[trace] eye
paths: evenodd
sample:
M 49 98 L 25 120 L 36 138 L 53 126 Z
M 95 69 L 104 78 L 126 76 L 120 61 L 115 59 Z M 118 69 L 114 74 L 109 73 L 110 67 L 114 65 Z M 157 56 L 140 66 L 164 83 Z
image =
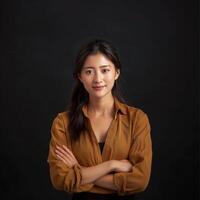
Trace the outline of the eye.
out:
M 88 75 L 91 74 L 91 70 L 88 70 L 84 72 Z
M 111 70 L 107 69 L 103 69 L 103 71 L 102 69 L 103 73 L 105 73 Z

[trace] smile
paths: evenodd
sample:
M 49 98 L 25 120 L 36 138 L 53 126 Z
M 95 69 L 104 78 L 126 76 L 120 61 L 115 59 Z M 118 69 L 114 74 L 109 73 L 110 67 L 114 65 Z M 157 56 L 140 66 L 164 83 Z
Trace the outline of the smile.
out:
M 104 88 L 106 86 L 99 86 L 97 87 L 93 87 L 93 89 L 98 90 L 100 90 Z

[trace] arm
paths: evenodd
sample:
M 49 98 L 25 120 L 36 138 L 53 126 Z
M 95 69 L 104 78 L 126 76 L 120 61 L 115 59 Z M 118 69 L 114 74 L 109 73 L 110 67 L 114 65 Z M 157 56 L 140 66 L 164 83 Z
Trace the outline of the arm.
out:
M 49 152 L 47 162 L 48 160 L 50 171 L 50 178 L 52 183 L 55 188 L 59 190 L 63 190 L 69 192 L 77 192 L 88 191 L 93 187 L 93 183 L 87 184 L 81 184 L 81 166 L 77 163 L 76 163 L 72 166 L 66 165 L 63 161 L 58 158 L 55 152 L 56 148 L 56 146 L 60 146 L 64 145 L 69 147 L 70 149 L 70 144 L 68 136 L 68 134 L 66 134 L 66 129 L 64 124 L 64 120 L 62 114 L 58 114 L 58 115 L 54 120 L 51 129 L 51 140 L 49 146 Z
M 102 163 L 95 166 L 89 167 L 83 167 L 81 170 L 82 177 L 82 181 L 81 184 L 91 183 L 105 175 L 109 173 L 113 170 L 112 163 L 112 159 L 111 161 L 107 161 Z
M 50 167 L 50 173 L 51 181 L 53 185 L 56 189 L 64 190 L 70 192 L 76 192 L 89 191 L 93 186 L 93 182 L 96 180 L 112 171 L 129 172 L 131 164 L 119 161 L 108 161 L 92 167 L 86 167 L 80 166 L 70 150 L 70 144 L 69 139 L 67 139 L 68 134 L 65 133 L 66 129 L 63 124 L 64 124 L 62 118 L 61 114 L 59 114 L 54 121 L 51 130 L 51 136 L 52 134 L 51 141 L 49 147 L 49 153 L 48 160 Z M 103 178 L 104 184 L 106 180 L 107 181 L 112 179 L 111 178 L 107 179 Z M 61 150 L 61 147 L 65 147 L 65 148 Z M 60 149 L 57 148 L 59 145 Z M 60 154 L 58 153 L 60 150 Z M 113 166 L 113 162 L 115 163 Z
M 117 191 L 117 188 L 115 184 L 114 183 L 114 175 L 112 174 L 108 174 L 98 179 L 94 182 L 95 185 L 108 189 L 112 190 Z M 127 172 L 131 171 L 133 166 L 132 165 L 129 160 L 124 159 L 126 160 L 115 160 L 111 161 L 113 162 L 113 171 L 118 172 Z
M 88 167 L 80 166 L 78 162 L 72 152 L 64 145 L 61 147 L 57 146 L 55 152 L 57 157 L 67 165 L 72 167 L 76 164 L 78 164 L 81 168 L 81 176 L 82 176 L 81 180 L 81 184 L 85 184 L 94 182 L 95 181 L 105 175 L 110 173 L 111 171 L 126 172 L 130 171 L 132 169 L 132 165 L 129 161 L 125 160 L 118 161 L 116 160 L 112 160 L 106 161 L 100 164 L 94 166 Z M 105 181 L 109 181 L 112 180 L 113 177 L 110 176 L 110 178 L 106 178 L 104 177 L 100 183 L 103 181 L 102 186 Z
M 145 190 L 148 184 L 150 177 L 151 168 L 152 156 L 152 146 L 150 134 L 150 126 L 148 118 L 146 114 L 140 110 L 139 110 L 137 114 L 136 123 L 135 121 L 134 127 L 135 127 L 132 134 L 132 142 L 131 147 L 129 153 L 129 160 L 132 164 L 133 166 L 131 172 L 125 173 L 121 172 L 117 173 L 114 174 L 114 184 L 117 188 L 117 193 L 120 195 L 131 194 L 143 191 Z
M 95 185 L 105 188 L 116 191 L 117 189 L 118 188 L 114 185 L 114 181 L 113 178 L 114 178 L 113 174 L 110 174 L 106 175 L 98 179 L 94 182 Z

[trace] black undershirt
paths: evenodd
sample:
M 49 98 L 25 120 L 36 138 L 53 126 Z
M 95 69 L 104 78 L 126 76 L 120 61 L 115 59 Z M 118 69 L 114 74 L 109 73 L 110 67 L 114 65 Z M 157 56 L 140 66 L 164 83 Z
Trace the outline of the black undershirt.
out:
M 74 193 L 72 199 L 73 200 L 123 200 L 121 199 L 126 200 L 134 200 L 134 195 L 126 196 L 118 196 L 116 193 L 112 194 L 98 194 L 87 192 L 82 192 L 80 193 Z M 98 142 L 101 153 L 102 154 L 103 149 L 105 142 Z
M 100 148 L 101 152 L 102 153 L 105 142 L 100 142 L 98 143 Z

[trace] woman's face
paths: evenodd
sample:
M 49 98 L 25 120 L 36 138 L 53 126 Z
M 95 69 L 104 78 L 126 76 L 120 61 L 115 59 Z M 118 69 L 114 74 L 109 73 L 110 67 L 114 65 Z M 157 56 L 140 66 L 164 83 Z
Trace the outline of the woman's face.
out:
M 89 55 L 86 59 L 80 74 L 79 77 L 80 81 L 83 83 L 84 87 L 89 94 L 90 96 L 100 98 L 104 96 L 109 94 L 110 95 L 116 79 L 119 77 L 120 71 L 115 68 L 114 64 L 101 53 L 96 53 L 98 54 Z

